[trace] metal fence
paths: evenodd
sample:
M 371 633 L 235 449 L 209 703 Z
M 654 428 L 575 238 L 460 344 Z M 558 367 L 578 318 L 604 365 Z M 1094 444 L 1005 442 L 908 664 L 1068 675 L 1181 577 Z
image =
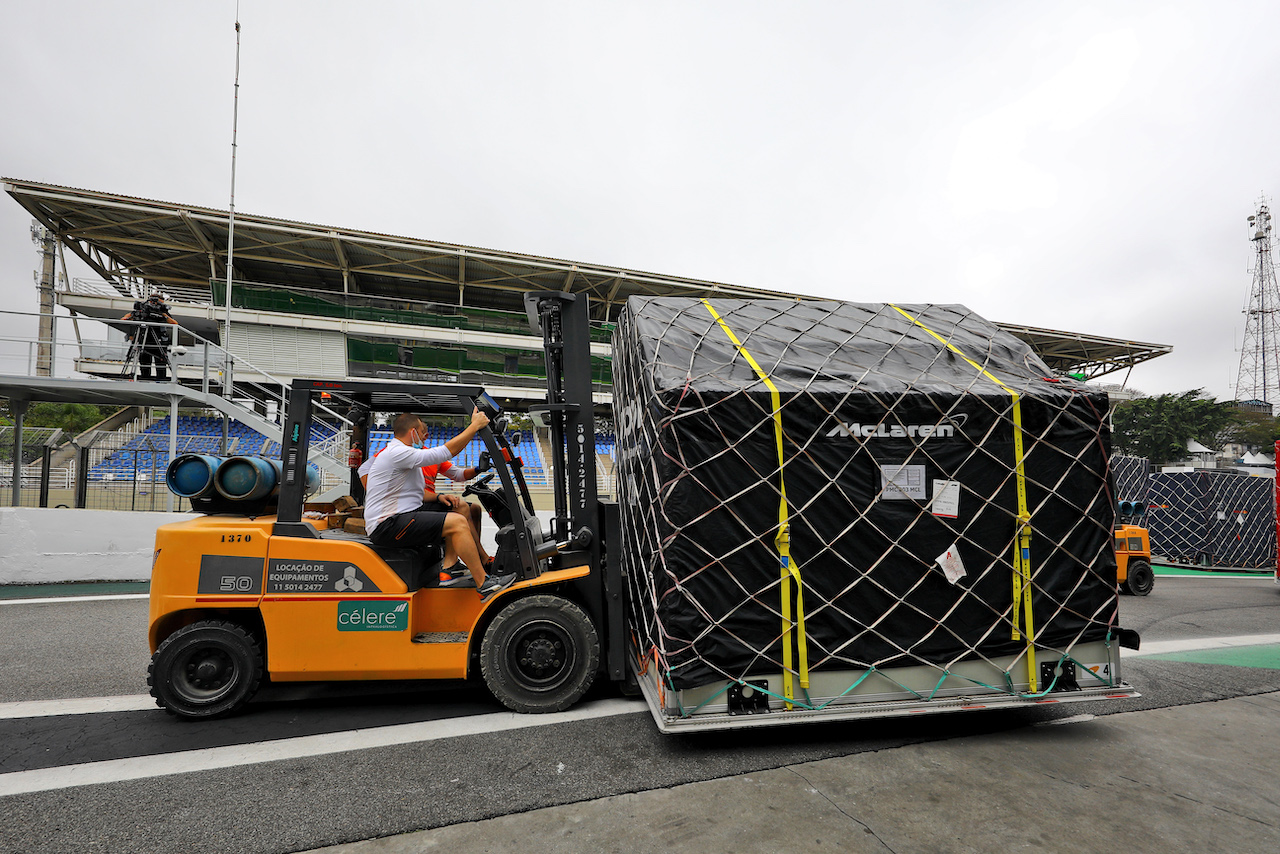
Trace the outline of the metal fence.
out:
M 14 480 L 18 481 L 18 506 L 39 506 L 46 459 L 63 432 L 56 428 L 29 427 L 24 429 L 16 467 L 14 457 L 14 427 L 4 425 L 0 430 L 0 506 L 14 506 Z M 74 471 L 68 471 L 65 467 L 51 463 L 49 467 L 49 486 L 68 484 L 74 476 Z
M 86 506 L 100 509 L 161 511 L 169 509 L 170 499 L 165 483 L 165 474 L 169 461 L 169 440 L 167 435 L 141 433 L 131 436 L 113 431 L 97 431 L 81 438 L 81 444 L 88 454 L 80 457 L 81 464 L 86 466 L 84 489 Z M 193 452 L 209 453 L 217 449 L 208 447 L 208 436 L 178 436 L 177 454 Z
M 89 431 L 68 442 L 57 443 L 60 431 L 49 428 L 24 428 L 18 500 L 13 501 L 13 427 L 2 427 L 0 431 L 0 506 L 55 507 L 83 507 L 93 509 L 164 511 L 170 509 L 170 496 L 164 482 L 169 456 L 168 436 L 125 431 Z M 218 450 L 207 436 L 178 436 L 177 453 L 214 453 Z M 229 445 L 229 453 L 259 453 L 262 447 L 238 448 L 240 441 L 232 436 Z M 173 500 L 174 510 L 190 509 L 183 502 Z M 47 481 L 42 474 L 47 460 L 49 469 Z
M 164 481 L 170 459 L 168 434 L 113 430 L 88 431 L 71 441 L 56 442 L 60 431 L 43 428 L 25 428 L 18 500 L 13 501 L 13 427 L 2 427 L 0 437 L 0 506 L 61 507 L 139 511 L 190 511 L 190 502 L 171 495 Z M 269 439 L 229 436 L 225 454 L 279 457 L 279 443 Z M 175 453 L 221 454 L 220 437 L 178 434 Z M 322 490 L 340 483 L 340 477 L 322 470 Z M 46 456 L 50 461 L 47 485 L 42 476 Z

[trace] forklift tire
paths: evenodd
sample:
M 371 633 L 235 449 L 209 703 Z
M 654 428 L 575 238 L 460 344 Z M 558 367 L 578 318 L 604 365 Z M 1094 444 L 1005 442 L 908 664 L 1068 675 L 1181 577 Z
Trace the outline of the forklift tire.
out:
M 1155 578 L 1153 571 L 1149 563 L 1143 560 L 1135 560 L 1130 562 L 1125 585 L 1129 593 L 1135 596 L 1146 596 L 1153 590 Z
M 509 709 L 522 713 L 548 713 L 567 709 L 580 699 L 591 685 L 599 666 L 600 646 L 597 631 L 586 613 L 575 604 L 558 596 L 536 595 L 517 600 L 502 610 L 486 630 L 480 646 L 481 670 L 486 684 L 495 697 Z
M 228 622 L 202 621 L 178 629 L 161 644 L 153 656 L 148 672 L 150 692 L 160 706 L 177 717 L 189 719 L 211 719 L 231 714 L 247 703 L 258 690 L 264 671 L 261 649 L 254 636 L 240 626 Z

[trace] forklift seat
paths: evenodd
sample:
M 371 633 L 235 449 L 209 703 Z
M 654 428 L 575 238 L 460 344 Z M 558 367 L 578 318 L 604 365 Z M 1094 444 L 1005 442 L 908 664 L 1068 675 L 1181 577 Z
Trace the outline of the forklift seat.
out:
M 439 574 L 443 559 L 442 549 L 436 547 L 426 550 L 426 560 L 421 552 L 409 549 L 374 545 L 370 543 L 370 547 L 405 583 L 409 592 L 428 587 L 435 587 L 439 585 Z
M 373 551 L 404 581 L 409 592 L 424 588 L 437 587 L 439 583 L 439 575 L 443 560 L 443 548 L 438 546 L 427 549 L 422 553 L 412 549 L 374 545 L 366 535 L 354 534 L 338 529 L 320 530 L 320 538 L 357 542 L 369 547 Z

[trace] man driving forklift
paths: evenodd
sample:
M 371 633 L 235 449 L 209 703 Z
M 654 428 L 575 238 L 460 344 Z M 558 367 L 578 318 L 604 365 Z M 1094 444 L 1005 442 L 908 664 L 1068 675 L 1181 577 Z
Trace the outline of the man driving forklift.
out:
M 453 482 L 465 482 L 492 468 L 488 453 L 484 452 L 478 465 L 465 468 L 445 460 L 438 464 L 421 467 L 425 485 L 420 509 L 462 514 L 469 521 L 480 558 L 487 574 L 493 560 L 483 546 L 480 533 L 484 510 L 479 504 L 468 502 L 460 496 L 437 493 L 436 488 L 437 477 L 442 474 Z M 446 587 L 475 585 L 464 563 L 457 561 L 457 555 L 448 550 L 444 562 L 450 568 L 440 570 L 439 586 Z M 375 458 L 380 454 L 381 449 L 356 469 L 362 487 L 367 492 L 369 472 Z
M 366 482 L 365 517 L 371 542 L 377 545 L 409 548 L 419 550 L 444 543 L 447 561 L 460 559 L 469 571 L 483 602 L 511 584 L 516 575 L 489 576 L 468 514 L 423 509 L 425 482 L 422 467 L 437 464 L 458 454 L 478 431 L 489 424 L 488 416 L 476 408 L 467 428 L 441 446 L 422 448 L 427 431 L 418 415 L 403 412 L 393 420 L 393 440 L 371 461 Z

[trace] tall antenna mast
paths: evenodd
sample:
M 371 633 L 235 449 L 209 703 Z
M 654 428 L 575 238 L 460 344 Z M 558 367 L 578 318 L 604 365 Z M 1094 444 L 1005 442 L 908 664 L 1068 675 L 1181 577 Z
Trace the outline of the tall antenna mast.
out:
M 235 27 L 236 37 L 236 49 L 233 110 L 233 124 L 230 187 L 229 220 L 225 292 L 225 314 L 223 335 L 224 365 L 224 377 L 228 380 L 232 377 L 229 351 L 230 341 L 234 249 L 236 160 L 238 120 L 238 100 L 240 57 L 240 39 L 239 2 L 237 2 Z M 232 381 L 224 381 L 223 386 L 223 395 L 228 398 L 233 397 Z
M 1236 389 L 1237 401 L 1255 400 L 1275 404 L 1280 403 L 1280 330 L 1276 327 L 1280 319 L 1280 291 L 1271 254 L 1274 239 L 1271 214 L 1265 196 L 1259 200 L 1255 214 L 1248 217 L 1251 239 L 1255 247 L 1255 260 L 1249 304 L 1245 310 L 1247 318 L 1241 353 Z

